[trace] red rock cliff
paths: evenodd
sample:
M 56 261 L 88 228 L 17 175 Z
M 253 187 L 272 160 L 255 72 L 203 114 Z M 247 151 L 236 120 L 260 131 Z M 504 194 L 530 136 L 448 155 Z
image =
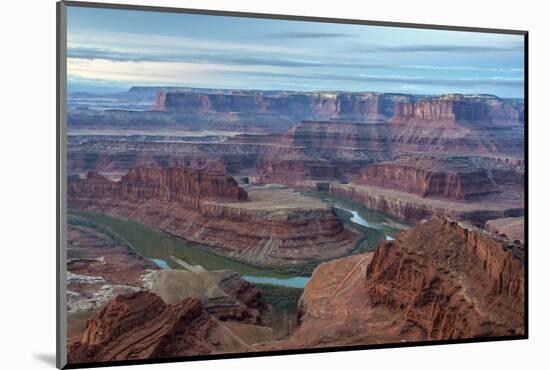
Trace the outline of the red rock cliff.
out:
M 309 93 L 286 91 L 268 93 L 253 91 L 234 91 L 203 93 L 187 91 L 180 91 L 176 92 L 158 92 L 157 100 L 153 110 L 173 112 L 210 112 L 236 112 L 252 114 L 271 114 L 295 117 L 299 119 L 310 119 L 316 117 L 337 117 L 341 118 L 354 117 L 360 120 L 367 119 L 386 119 L 392 116 L 394 108 L 395 101 L 408 100 L 411 96 L 403 95 L 367 93 L 313 92 Z
M 299 306 L 299 328 L 288 340 L 266 346 L 270 349 L 276 349 L 393 343 L 416 341 L 503 336 L 524 334 L 525 273 L 522 246 L 492 236 L 486 231 L 443 218 L 434 218 L 396 236 L 396 240 L 384 242 L 373 252 L 351 256 L 322 264 L 315 270 L 302 295 Z
M 122 177 L 121 182 L 113 182 L 94 172 L 88 173 L 87 179 L 72 181 L 68 183 L 68 197 L 80 197 L 84 195 L 97 198 L 114 197 L 136 201 L 151 199 L 180 203 L 188 207 L 198 209 L 204 200 L 243 201 L 248 199 L 246 191 L 238 186 L 237 182 L 233 178 L 217 173 L 209 173 L 196 169 L 173 167 L 175 168 L 138 168 L 130 169 L 128 173 Z
M 524 109 L 521 100 L 507 100 L 488 95 L 466 95 L 456 94 L 427 97 L 408 95 L 369 93 L 316 92 L 302 92 L 282 91 L 269 93 L 254 91 L 199 92 L 191 91 L 158 92 L 154 110 L 171 112 L 204 113 L 224 113 L 237 112 L 247 114 L 265 114 L 286 116 L 301 120 L 314 119 L 351 119 L 355 121 L 379 120 L 383 121 L 391 118 L 395 122 L 403 122 L 411 120 L 450 122 L 458 121 L 465 122 L 482 122 L 519 123 L 523 122 Z
M 406 157 L 395 160 L 369 165 L 360 171 L 357 178 L 357 183 L 384 187 L 417 194 L 423 197 L 440 197 L 458 200 L 463 200 L 486 195 L 497 191 L 495 185 L 490 181 L 488 171 L 482 168 L 477 167 L 466 158 L 456 158 L 450 159 L 422 156 L 424 157 Z
M 104 213 L 118 217 L 124 217 L 200 244 L 214 248 L 234 258 L 257 264 L 270 265 L 282 265 L 341 256 L 353 249 L 359 236 L 356 232 L 344 226 L 330 206 L 300 195 L 291 190 L 278 187 L 268 187 L 249 189 L 250 194 L 240 188 L 234 179 L 219 174 L 206 174 L 199 171 L 173 168 L 165 169 L 141 169 L 132 170 L 118 182 L 113 182 L 95 173 L 90 173 L 87 179 L 68 181 L 68 204 L 71 208 Z
M 505 241 L 493 237 L 483 230 L 443 218 L 439 218 L 422 224 L 398 237 L 396 241 L 386 242 L 376 250 L 366 273 L 371 306 L 383 305 L 396 314 L 400 334 L 416 340 L 462 338 L 481 336 L 497 336 L 523 333 L 524 315 L 524 273 L 523 250 L 521 245 L 510 245 Z
M 404 101 L 396 102 L 394 113 L 391 121 L 396 122 L 421 121 L 428 122 L 446 122 L 489 123 L 493 122 L 506 123 L 520 123 L 523 119 L 523 108 L 512 102 L 504 101 L 495 97 L 469 96 L 457 95 L 445 95 L 438 97 L 423 98 L 413 101 Z
M 203 308 L 200 300 L 188 297 L 173 305 L 167 305 L 155 294 L 143 291 L 132 294 L 121 295 L 110 301 L 104 309 L 87 322 L 86 329 L 81 338 L 69 344 L 68 353 L 68 362 L 72 364 L 84 362 L 95 362 L 161 358 L 208 354 L 219 350 L 220 342 L 224 341 L 219 322 L 208 314 Z M 236 345 L 239 351 L 247 351 L 249 348 Z

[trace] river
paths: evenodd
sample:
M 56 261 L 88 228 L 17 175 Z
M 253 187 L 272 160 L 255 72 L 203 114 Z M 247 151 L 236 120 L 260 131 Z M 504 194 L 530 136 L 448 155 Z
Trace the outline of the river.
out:
M 207 270 L 212 271 L 227 269 L 237 272 L 247 281 L 257 284 L 269 284 L 279 286 L 297 288 L 303 288 L 310 278 L 306 276 L 297 276 L 246 264 L 206 250 L 183 239 L 174 237 L 149 227 L 127 220 L 96 213 L 76 212 L 75 215 L 91 222 L 107 228 L 125 241 L 145 257 L 150 259 L 162 269 L 185 269 L 193 271 Z M 347 199 L 320 192 L 309 192 L 305 195 L 313 196 L 334 206 L 339 217 L 362 233 L 370 248 L 374 248 L 381 240 L 392 240 L 399 231 L 406 226 L 388 218 L 382 214 L 370 211 L 358 203 Z
M 203 270 L 214 271 L 228 269 L 238 273 L 246 280 L 258 284 L 268 284 L 286 287 L 303 288 L 310 278 L 306 276 L 295 276 L 260 267 L 250 265 L 233 260 L 218 254 L 211 253 L 183 239 L 174 237 L 149 227 L 129 220 L 108 216 L 103 214 L 83 212 L 74 212 L 73 215 L 113 232 L 119 237 L 142 255 L 155 263 L 160 269 L 183 269 L 191 271 L 199 271 Z
M 317 192 L 303 191 L 302 194 L 314 197 L 333 206 L 342 220 L 359 227 L 366 235 L 370 232 L 363 229 L 365 228 L 370 229 L 371 242 L 374 240 L 377 245 L 379 241 L 386 240 L 393 240 L 400 231 L 409 228 L 409 225 L 380 212 L 367 208 L 360 203 L 344 197 L 325 192 Z M 378 238 L 374 238 L 377 234 Z M 341 213 L 347 214 L 347 218 L 344 214 Z

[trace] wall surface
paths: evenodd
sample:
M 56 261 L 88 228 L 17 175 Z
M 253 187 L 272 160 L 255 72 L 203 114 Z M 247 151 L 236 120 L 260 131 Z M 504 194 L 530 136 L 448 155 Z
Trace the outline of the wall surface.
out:
M 12 1 L 3 3 L 1 28 L 2 48 L 1 58 L 2 106 L 1 178 L 2 264 L 1 335 L 2 369 L 30 369 L 53 368 L 55 363 L 55 138 L 55 0 Z M 530 340 L 523 341 L 335 353 L 157 365 L 156 369 L 261 369 L 266 370 L 292 368 L 304 369 L 405 368 L 440 369 L 491 368 L 507 369 L 536 368 L 549 361 L 545 352 L 550 334 L 547 266 L 550 256 L 545 233 L 549 199 L 547 190 L 550 179 L 548 168 L 550 129 L 547 113 L 550 59 L 547 41 L 550 34 L 545 3 L 541 1 L 516 1 L 512 2 L 468 0 L 445 2 L 433 0 L 371 2 L 351 0 L 329 1 L 283 0 L 271 1 L 233 0 L 178 0 L 131 0 L 136 4 L 288 14 L 500 28 L 526 29 L 530 31 L 530 174 L 530 225 L 529 256 Z

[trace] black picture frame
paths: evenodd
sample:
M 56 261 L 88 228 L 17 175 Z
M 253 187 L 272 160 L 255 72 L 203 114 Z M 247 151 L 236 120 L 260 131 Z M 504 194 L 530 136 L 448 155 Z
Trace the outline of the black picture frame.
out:
M 529 122 L 528 118 L 529 106 L 529 74 L 528 31 L 524 30 L 502 29 L 445 25 L 393 22 L 291 15 L 228 11 L 106 3 L 71 1 L 61 1 L 56 3 L 57 34 L 56 53 L 57 57 L 56 70 L 57 79 L 56 110 L 57 131 L 56 154 L 56 197 L 57 201 L 56 216 L 56 238 L 57 242 L 56 259 L 56 321 L 57 325 L 56 340 L 56 368 L 68 369 L 182 362 L 302 354 L 350 351 L 373 349 L 444 345 L 453 344 L 524 340 L 529 338 L 529 300 L 528 296 L 529 260 L 529 207 Z M 66 220 L 66 150 L 65 146 L 67 121 L 66 100 L 67 96 L 66 49 L 67 26 L 66 19 L 66 7 L 79 7 L 129 10 L 147 12 L 159 12 L 283 20 L 330 23 L 437 30 L 516 35 L 524 37 L 524 161 L 525 166 L 524 201 L 525 223 L 524 234 L 525 256 L 525 304 L 524 335 L 436 340 L 400 343 L 347 346 L 254 352 L 177 357 L 172 358 L 67 364 L 66 305 Z

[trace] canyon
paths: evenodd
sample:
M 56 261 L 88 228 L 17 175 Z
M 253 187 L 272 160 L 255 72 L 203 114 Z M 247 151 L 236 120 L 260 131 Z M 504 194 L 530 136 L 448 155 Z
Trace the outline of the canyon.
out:
M 299 328 L 286 342 L 265 345 L 265 349 L 301 348 L 424 341 L 430 340 L 521 335 L 524 331 L 523 323 L 525 298 L 524 285 L 524 247 L 470 225 L 445 218 L 432 218 L 401 234 L 393 241 L 384 242 L 373 252 L 332 261 L 318 266 L 306 287 L 300 303 Z
M 298 308 L 298 328 L 287 339 L 275 341 L 269 335 L 253 343 L 243 340 L 248 337 L 241 324 L 237 329 L 207 310 L 200 299 L 176 293 L 170 288 L 163 292 L 136 292 L 118 295 L 88 321 L 83 334 L 68 345 L 74 361 L 105 361 L 142 358 L 177 357 L 189 355 L 220 353 L 227 351 L 275 351 L 287 349 L 424 341 L 431 340 L 520 335 L 524 333 L 524 246 L 469 224 L 442 217 L 433 217 L 402 233 L 395 240 L 383 242 L 372 252 L 350 256 L 324 263 L 316 268 L 301 297 Z M 174 284 L 195 285 L 180 279 L 173 279 Z M 188 272 L 174 271 L 178 275 Z
M 352 251 L 360 235 L 344 225 L 329 206 L 317 200 L 305 197 L 285 187 L 267 186 L 250 188 L 248 192 L 239 186 L 234 179 L 225 175 L 182 168 L 140 168 L 131 170 L 118 181 L 112 181 L 99 174 L 90 171 L 84 179 L 74 179 L 68 183 L 68 208 L 89 211 L 100 212 L 133 220 L 212 248 L 233 258 L 262 265 L 291 265 L 338 257 Z
M 142 136 L 95 135 L 83 129 L 101 125 L 101 118 L 91 126 L 76 121 L 73 125 L 76 133 L 69 147 L 69 170 L 74 176 L 91 171 L 121 176 L 136 167 L 187 167 L 225 173 L 236 178 L 246 178 L 253 184 L 280 184 L 300 188 L 326 188 L 363 202 L 373 208 L 413 222 L 429 215 L 446 213 L 454 217 L 461 215 L 453 209 L 464 209 L 470 221 L 485 222 L 492 218 L 521 216 L 524 175 L 523 151 L 524 141 L 523 102 L 517 99 L 501 99 L 488 95 L 467 95 L 453 94 L 430 97 L 398 94 L 264 91 L 180 89 L 157 90 L 156 100 L 142 116 L 167 114 L 180 120 L 166 125 L 157 117 L 138 131 Z M 205 124 L 199 129 L 179 122 L 190 117 L 235 114 L 252 120 L 243 124 L 246 128 L 223 128 Z M 281 126 L 272 123 L 272 117 L 292 123 Z M 382 200 L 377 194 L 388 189 L 394 192 Z M 154 130 L 156 135 L 146 140 L 143 131 Z M 417 195 L 422 199 L 410 201 L 410 195 Z M 215 137 L 207 130 L 220 129 Z M 110 115 L 105 111 L 96 115 Z
M 67 203 L 70 212 L 68 262 L 69 362 L 110 361 L 388 343 L 416 342 L 486 337 L 519 336 L 525 335 L 525 109 L 523 99 L 504 99 L 491 95 L 422 95 L 358 92 L 209 89 L 162 86 L 146 86 L 104 96 L 74 94 L 68 96 Z M 295 278 L 302 285 L 276 285 Z
M 100 343 L 90 343 L 90 330 L 97 330 L 93 323 L 108 308 L 112 301 L 120 300 L 123 296 L 142 297 L 142 293 L 153 292 L 158 294 L 157 301 L 176 304 L 190 296 L 194 296 L 202 310 L 214 320 L 219 320 L 231 325 L 236 325 L 245 332 L 261 330 L 265 332 L 270 330 L 255 328 L 262 323 L 262 319 L 271 309 L 264 299 L 261 292 L 233 271 L 223 270 L 214 272 L 202 271 L 161 270 L 157 264 L 139 254 L 127 241 L 111 230 L 81 217 L 70 215 L 68 236 L 67 297 L 69 353 L 73 361 L 105 361 L 107 355 L 91 355 Z M 141 303 L 133 308 L 137 315 L 140 310 L 150 307 Z M 113 347 L 118 339 L 109 338 Z M 114 330 L 111 326 L 102 330 Z M 132 327 L 123 330 L 133 330 Z

